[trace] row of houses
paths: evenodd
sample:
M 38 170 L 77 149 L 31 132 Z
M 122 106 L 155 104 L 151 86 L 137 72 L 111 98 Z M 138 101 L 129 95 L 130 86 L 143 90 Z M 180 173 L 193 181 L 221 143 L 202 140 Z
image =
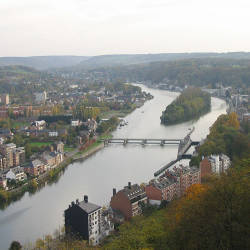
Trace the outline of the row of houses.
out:
M 219 174 L 226 172 L 230 165 L 230 160 L 226 155 L 220 154 L 222 155 L 212 155 L 203 159 L 201 162 L 199 167 L 179 166 L 175 166 L 170 170 L 165 171 L 159 178 L 152 180 L 145 186 L 139 186 L 137 183 L 132 185 L 129 181 L 127 186 L 117 192 L 115 187 L 113 190 L 113 194 L 111 198 L 109 209 L 104 209 L 99 206 L 92 203 L 88 202 L 88 197 L 84 195 L 84 200 L 81 202 L 77 201 L 71 203 L 64 213 L 65 219 L 65 228 L 67 234 L 77 234 L 84 239 L 89 241 L 90 244 L 95 245 L 99 244 L 103 238 L 110 234 L 114 228 L 114 223 L 118 222 L 122 222 L 142 213 L 142 208 L 149 203 L 149 204 L 158 205 L 163 201 L 167 201 L 169 202 L 175 198 L 181 197 L 192 184 L 201 184 L 201 178 L 208 174 L 216 173 Z M 106 215 L 104 224 L 103 214 Z M 105 223 L 105 230 L 103 226 Z
M 7 167 L 1 171 L 0 172 L 0 186 L 4 188 L 5 189 L 7 189 L 7 180 L 14 180 L 17 182 L 23 181 L 27 179 L 27 175 L 31 177 L 36 177 L 54 168 L 60 164 L 64 159 L 64 145 L 61 141 L 52 145 L 51 146 L 51 152 L 44 152 L 41 154 L 32 156 L 32 160 L 28 162 L 25 162 L 25 160 L 19 162 L 18 166 L 11 167 Z M 4 158 L 0 158 L 0 163 L 2 159 Z

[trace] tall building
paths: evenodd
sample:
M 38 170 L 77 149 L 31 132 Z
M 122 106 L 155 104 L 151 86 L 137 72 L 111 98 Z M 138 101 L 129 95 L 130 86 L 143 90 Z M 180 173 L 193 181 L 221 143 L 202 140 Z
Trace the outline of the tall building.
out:
M 25 151 L 24 147 L 18 147 L 20 148 L 15 148 L 13 151 L 13 166 L 17 166 L 16 167 L 21 165 L 25 163 Z
M 66 234 L 72 234 L 77 235 L 86 240 L 92 245 L 96 245 L 100 243 L 100 241 L 112 231 L 114 227 L 112 223 L 108 218 L 106 213 L 104 213 L 101 207 L 88 201 L 88 196 L 85 195 L 83 201 L 76 200 L 76 202 L 71 202 L 68 209 L 64 210 L 65 222 L 65 226 Z
M 12 167 L 14 166 L 13 157 L 13 152 L 15 148 L 16 150 L 16 145 L 14 143 L 10 143 L 8 144 L 4 144 L 0 145 L 0 153 L 4 156 L 6 157 L 7 163 L 7 167 Z
M 38 93 L 33 94 L 35 95 L 35 102 L 38 104 L 44 104 L 45 103 L 47 99 L 47 95 L 46 91 L 42 91 L 44 92 Z
M 110 205 L 112 209 L 117 210 L 119 210 L 124 216 L 126 220 L 128 220 L 132 217 L 138 215 L 140 215 L 142 212 L 140 204 L 141 203 L 147 204 L 147 197 L 144 189 L 143 189 L 137 184 L 131 185 L 131 182 L 128 182 L 128 186 L 125 186 L 124 189 L 123 189 L 116 193 L 116 189 L 113 189 L 113 195 L 111 199 Z
M 10 101 L 9 94 L 2 94 L 0 98 L 1 98 L 1 103 L 5 105 L 8 105 Z

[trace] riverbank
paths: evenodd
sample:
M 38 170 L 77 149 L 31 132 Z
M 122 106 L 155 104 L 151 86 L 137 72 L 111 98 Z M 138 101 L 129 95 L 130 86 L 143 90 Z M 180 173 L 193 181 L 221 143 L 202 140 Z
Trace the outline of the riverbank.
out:
M 11 204 L 16 201 L 20 200 L 25 194 L 27 191 L 31 196 L 48 184 L 50 184 L 58 181 L 58 180 L 62 174 L 71 163 L 78 161 L 82 162 L 93 155 L 99 151 L 104 147 L 104 143 L 100 140 L 103 139 L 112 138 L 111 132 L 117 128 L 120 125 L 118 124 L 113 128 L 108 130 L 97 138 L 94 142 L 90 144 L 87 148 L 82 151 L 78 148 L 72 148 L 72 152 L 68 152 L 69 156 L 64 159 L 63 162 L 53 169 L 40 175 L 37 177 L 33 178 L 23 185 L 17 188 L 8 191 L 4 190 L 0 190 L 0 209 L 3 210 L 7 208 Z M 137 109 L 136 107 L 132 109 L 131 108 L 129 113 L 124 114 L 125 116 L 133 112 L 133 111 Z M 141 108 L 147 100 L 140 106 Z

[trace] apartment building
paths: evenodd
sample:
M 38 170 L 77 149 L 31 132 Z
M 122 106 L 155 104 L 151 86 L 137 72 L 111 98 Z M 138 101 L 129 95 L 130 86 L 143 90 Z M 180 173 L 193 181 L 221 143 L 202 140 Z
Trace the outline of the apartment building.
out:
M 116 193 L 116 189 L 113 189 L 113 196 L 112 196 L 110 204 L 111 208 L 115 210 L 119 210 L 124 216 L 126 220 L 128 220 L 132 217 L 138 215 L 140 215 L 142 211 L 141 208 L 140 203 L 142 203 L 146 204 L 147 202 L 147 198 L 145 190 L 142 188 L 137 184 L 131 185 L 131 182 L 128 182 L 128 186 L 125 186 L 124 189 L 123 189 Z

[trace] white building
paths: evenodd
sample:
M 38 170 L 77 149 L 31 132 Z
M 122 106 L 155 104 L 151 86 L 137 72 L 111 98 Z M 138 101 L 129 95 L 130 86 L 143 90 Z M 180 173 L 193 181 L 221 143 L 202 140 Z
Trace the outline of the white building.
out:
M 81 125 L 79 124 L 81 124 L 79 120 L 72 120 L 71 122 L 71 126 L 76 127 Z
M 18 181 L 22 181 L 26 179 L 27 177 L 22 167 L 18 166 L 19 167 L 11 168 L 6 174 L 6 179 L 14 180 Z
M 57 137 L 58 136 L 58 132 L 56 131 L 49 131 L 48 134 L 49 137 Z
M 38 93 L 33 94 L 35 95 L 35 102 L 39 104 L 41 104 L 45 103 L 47 99 L 47 95 L 46 91 L 42 91 L 44 92 Z
M 231 162 L 229 157 L 228 156 L 224 154 L 219 154 L 221 155 L 211 155 L 209 158 L 210 163 L 211 161 L 212 171 L 213 173 L 217 173 L 218 174 L 226 172 L 226 171 L 230 166 Z

